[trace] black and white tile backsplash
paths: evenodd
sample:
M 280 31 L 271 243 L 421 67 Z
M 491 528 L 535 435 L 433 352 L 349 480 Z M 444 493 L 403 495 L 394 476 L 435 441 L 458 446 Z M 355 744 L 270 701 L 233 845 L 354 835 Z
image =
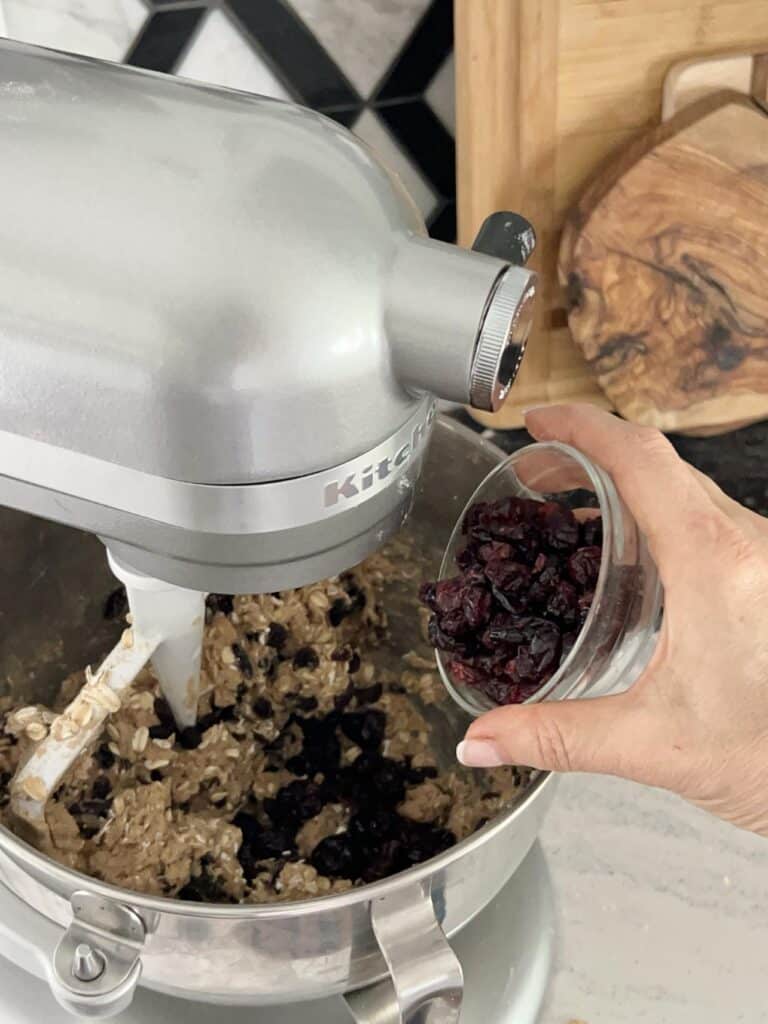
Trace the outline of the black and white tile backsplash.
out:
M 454 101 L 452 0 L 0 0 L 0 33 L 16 39 L 304 103 L 331 116 L 358 132 L 400 176 L 422 211 L 434 238 L 455 239 Z

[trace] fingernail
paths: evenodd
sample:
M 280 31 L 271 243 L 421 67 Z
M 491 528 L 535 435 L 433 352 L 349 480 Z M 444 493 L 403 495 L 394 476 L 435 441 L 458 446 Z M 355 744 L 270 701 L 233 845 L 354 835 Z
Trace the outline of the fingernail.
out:
M 529 414 L 546 408 L 545 405 L 540 404 L 532 406 L 523 408 L 523 416 L 527 416 Z
M 459 742 L 456 752 L 458 761 L 468 767 L 488 768 L 501 766 L 505 763 L 499 754 L 496 745 L 490 740 L 476 740 L 470 739 Z

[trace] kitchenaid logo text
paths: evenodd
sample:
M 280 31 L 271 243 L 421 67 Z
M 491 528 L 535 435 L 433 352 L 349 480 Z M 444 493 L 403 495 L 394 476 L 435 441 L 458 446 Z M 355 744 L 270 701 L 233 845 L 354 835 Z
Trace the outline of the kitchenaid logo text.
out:
M 413 456 L 424 442 L 436 414 L 436 408 L 433 403 L 424 421 L 414 427 L 410 440 L 402 444 L 393 456 L 384 458 L 348 475 L 342 480 L 333 481 L 326 485 L 324 495 L 324 504 L 327 509 L 338 504 L 340 500 L 348 500 L 356 497 L 361 493 L 375 488 L 411 460 Z

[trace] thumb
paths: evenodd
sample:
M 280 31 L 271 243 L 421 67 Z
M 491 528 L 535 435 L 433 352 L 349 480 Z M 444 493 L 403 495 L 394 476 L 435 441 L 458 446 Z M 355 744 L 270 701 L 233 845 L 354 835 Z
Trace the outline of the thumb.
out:
M 594 699 L 544 702 L 537 704 L 500 707 L 484 715 L 472 723 L 457 750 L 458 760 L 466 766 L 487 768 L 510 764 L 560 772 L 579 771 L 612 774 L 649 782 L 648 772 L 659 759 L 658 730 L 647 707 L 630 691 L 620 695 Z

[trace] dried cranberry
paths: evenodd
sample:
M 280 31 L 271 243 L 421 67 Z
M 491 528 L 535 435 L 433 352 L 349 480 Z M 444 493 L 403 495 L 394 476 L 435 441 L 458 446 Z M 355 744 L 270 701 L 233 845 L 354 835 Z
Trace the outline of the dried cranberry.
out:
M 603 525 L 601 516 L 596 516 L 583 521 L 580 525 L 580 545 L 590 547 L 592 546 L 601 547 L 603 543 Z
M 570 551 L 575 549 L 579 542 L 579 526 L 571 510 L 558 502 L 551 501 L 540 503 L 538 513 L 542 535 L 547 546 L 551 549 L 558 551 Z
M 574 587 L 566 581 L 560 581 L 553 590 L 546 605 L 546 612 L 549 617 L 556 619 L 566 626 L 574 626 L 578 619 L 578 596 Z
M 515 661 L 515 673 L 517 681 L 524 683 L 543 683 L 558 666 L 561 650 L 561 633 L 556 625 L 543 619 L 528 619 L 524 628 L 525 644 L 519 648 Z
M 471 586 L 464 589 L 463 610 L 464 618 L 468 627 L 473 630 L 477 630 L 487 622 L 491 611 L 491 594 L 486 590 L 477 586 Z
M 462 551 L 457 554 L 456 559 L 456 563 L 458 568 L 463 571 L 467 571 L 478 564 L 477 552 L 475 546 L 470 544 L 465 547 Z
M 531 577 L 531 570 L 526 566 L 511 560 L 503 561 L 499 559 L 490 561 L 485 565 L 485 575 L 495 589 L 503 594 L 506 601 L 517 605 L 524 596 L 530 585 Z
M 602 555 L 601 549 L 596 546 L 588 546 L 579 549 L 568 558 L 568 571 L 571 579 L 585 590 L 593 590 L 597 582 L 601 565 Z
M 470 630 L 470 625 L 465 615 L 463 607 L 447 613 L 440 616 L 438 620 L 440 628 L 444 633 L 450 636 L 459 638 Z
M 495 562 L 499 561 L 504 562 L 512 560 L 513 554 L 513 550 L 511 545 L 504 542 L 492 541 L 479 546 L 477 553 L 478 561 L 484 563 Z
M 434 601 L 434 610 L 441 616 L 460 610 L 462 606 L 465 581 L 464 577 L 458 576 L 438 582 L 435 586 Z
M 578 603 L 579 607 L 579 626 L 583 626 L 587 618 L 594 599 L 594 592 L 586 592 L 580 596 Z

